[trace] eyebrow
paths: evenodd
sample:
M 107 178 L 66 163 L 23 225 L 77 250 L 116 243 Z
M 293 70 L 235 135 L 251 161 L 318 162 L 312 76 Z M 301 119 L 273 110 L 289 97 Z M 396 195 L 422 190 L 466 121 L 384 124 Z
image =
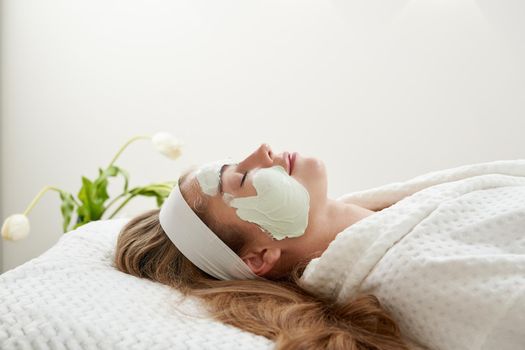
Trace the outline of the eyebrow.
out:
M 231 166 L 233 164 L 225 164 L 221 167 L 219 175 L 219 183 L 218 188 L 221 195 L 223 194 L 222 178 L 223 174 L 227 167 Z

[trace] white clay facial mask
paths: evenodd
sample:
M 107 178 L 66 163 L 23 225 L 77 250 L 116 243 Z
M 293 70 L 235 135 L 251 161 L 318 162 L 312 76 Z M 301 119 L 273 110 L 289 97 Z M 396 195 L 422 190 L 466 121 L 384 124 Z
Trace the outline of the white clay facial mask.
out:
M 224 196 L 225 201 L 232 207 L 237 208 L 236 214 L 243 220 L 255 223 L 268 232 L 277 240 L 281 240 L 287 237 L 297 237 L 303 235 L 306 229 L 308 223 L 309 203 L 310 198 L 308 192 L 304 186 L 288 174 L 282 166 L 274 166 L 270 168 L 260 168 L 253 176 L 253 184 L 258 195 L 249 197 L 233 198 L 231 194 L 225 193 Z
M 202 165 L 197 171 L 195 176 L 203 192 L 208 195 L 213 196 L 217 194 L 218 190 L 220 170 L 223 164 L 231 164 L 231 158 L 223 160 L 212 162 Z

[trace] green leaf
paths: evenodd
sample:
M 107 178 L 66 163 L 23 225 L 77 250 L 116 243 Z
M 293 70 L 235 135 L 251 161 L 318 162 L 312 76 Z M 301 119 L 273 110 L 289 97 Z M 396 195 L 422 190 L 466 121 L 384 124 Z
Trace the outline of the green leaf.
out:
M 62 190 L 60 190 L 60 197 L 62 201 L 61 207 L 60 207 L 63 218 L 64 219 L 63 224 L 63 231 L 64 233 L 68 231 L 68 227 L 70 223 L 72 213 L 76 205 L 72 195 L 69 193 Z
M 96 219 L 95 220 L 99 219 L 103 211 L 103 204 L 109 197 L 107 190 L 108 181 L 107 179 L 108 175 L 106 171 L 103 172 L 100 168 L 99 171 L 99 176 L 93 183 L 94 191 L 93 200 L 96 204 L 96 214 L 100 211 L 100 215 L 95 215 Z
M 176 181 L 170 181 L 162 183 L 156 183 L 144 186 L 134 188 L 130 190 L 128 196 L 120 205 L 108 218 L 113 218 L 129 201 L 138 196 L 150 196 L 155 197 L 158 207 L 162 205 L 165 199 L 170 193 L 173 187 L 176 183 Z
M 150 196 L 156 198 L 157 206 L 161 207 L 164 201 L 169 195 L 174 185 L 174 182 L 167 182 L 165 183 L 157 183 L 135 188 L 130 191 L 133 195 Z
M 107 180 L 108 173 L 99 168 L 99 177 L 93 182 L 84 176 L 82 176 L 82 186 L 77 196 L 82 204 L 77 210 L 78 216 L 77 223 L 74 228 L 81 226 L 86 223 L 100 219 L 104 210 L 104 203 L 109 197 L 107 190 L 108 181 Z
M 84 176 L 82 178 L 82 186 L 77 196 L 82 204 L 77 210 L 78 216 L 77 222 L 74 228 L 81 226 L 91 221 L 100 220 L 106 209 L 105 202 L 109 199 L 109 195 L 107 191 L 108 182 L 108 178 L 117 176 L 120 174 L 124 179 L 124 185 L 123 189 L 124 193 L 128 193 L 129 173 L 125 170 L 116 166 L 112 165 L 103 170 L 99 167 L 99 175 L 93 182 Z
M 78 198 L 82 204 L 77 208 L 77 213 L 78 215 L 77 222 L 74 228 L 76 228 L 86 223 L 91 221 L 93 209 L 94 204 L 92 203 L 93 195 L 93 182 L 86 177 L 82 176 L 82 185 L 77 195 Z
M 117 170 L 117 175 L 120 174 L 124 177 L 124 185 L 123 192 L 127 192 L 128 191 L 129 177 L 129 173 L 125 170 L 121 168 L 114 166 Z
M 125 170 L 122 168 L 112 165 L 105 170 L 106 176 L 107 177 L 114 177 L 119 175 L 119 174 L 123 176 L 124 180 L 124 186 L 123 191 L 125 194 L 128 190 L 129 178 L 129 173 Z
M 120 174 L 124 178 L 124 182 L 123 193 L 117 196 L 116 200 L 120 197 L 125 196 L 128 192 L 129 177 L 129 173 L 125 170 L 116 166 L 112 165 L 111 164 L 103 173 L 100 169 L 99 171 L 101 175 L 98 177 L 106 179 L 111 176 L 112 177 L 116 176 Z M 112 205 L 114 201 L 112 201 L 107 205 L 109 206 L 103 206 L 103 210 L 100 214 L 100 218 L 101 218 L 108 208 Z

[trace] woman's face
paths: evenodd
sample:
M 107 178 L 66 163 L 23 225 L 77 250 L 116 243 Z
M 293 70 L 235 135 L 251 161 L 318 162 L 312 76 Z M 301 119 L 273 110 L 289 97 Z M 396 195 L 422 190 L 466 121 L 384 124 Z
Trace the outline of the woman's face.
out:
M 297 154 L 290 174 L 289 153 L 285 151 L 276 155 L 267 144 L 263 144 L 237 164 L 227 164 L 221 168 L 221 189 L 223 193 L 228 193 L 235 198 L 252 197 L 257 195 L 257 191 L 254 185 L 254 177 L 260 169 L 268 168 L 278 165 L 284 167 L 286 174 L 301 184 L 308 193 L 309 199 L 308 222 L 304 234 L 298 237 L 276 240 L 267 232 L 263 232 L 257 224 L 241 219 L 236 213 L 236 208 L 231 206 L 225 201 L 221 192 L 211 196 L 209 210 L 213 210 L 214 215 L 223 223 L 237 227 L 248 236 L 248 246 L 246 250 L 255 254 L 272 252 L 279 255 L 277 259 L 281 269 L 285 270 L 298 261 L 309 256 L 314 257 L 320 255 L 325 247 L 321 249 L 316 239 L 316 231 L 322 230 L 314 224 L 324 220 L 315 220 L 321 213 L 327 200 L 327 180 L 325 167 L 323 162 L 317 158 L 307 157 Z M 197 181 L 194 171 L 189 177 L 190 181 Z M 199 196 L 209 196 L 200 191 Z

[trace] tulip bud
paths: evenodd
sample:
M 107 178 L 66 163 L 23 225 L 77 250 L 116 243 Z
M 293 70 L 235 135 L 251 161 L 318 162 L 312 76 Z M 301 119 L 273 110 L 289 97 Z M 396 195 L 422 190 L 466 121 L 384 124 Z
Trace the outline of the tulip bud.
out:
M 4 222 L 1 230 L 1 234 L 4 239 L 13 241 L 23 239 L 28 235 L 30 230 L 30 226 L 29 221 L 26 215 L 22 214 L 13 214 L 7 218 Z
M 159 152 L 171 159 L 176 159 L 181 156 L 182 152 L 181 148 L 182 148 L 183 143 L 175 138 L 170 134 L 166 132 L 159 132 L 152 136 L 152 142 Z

